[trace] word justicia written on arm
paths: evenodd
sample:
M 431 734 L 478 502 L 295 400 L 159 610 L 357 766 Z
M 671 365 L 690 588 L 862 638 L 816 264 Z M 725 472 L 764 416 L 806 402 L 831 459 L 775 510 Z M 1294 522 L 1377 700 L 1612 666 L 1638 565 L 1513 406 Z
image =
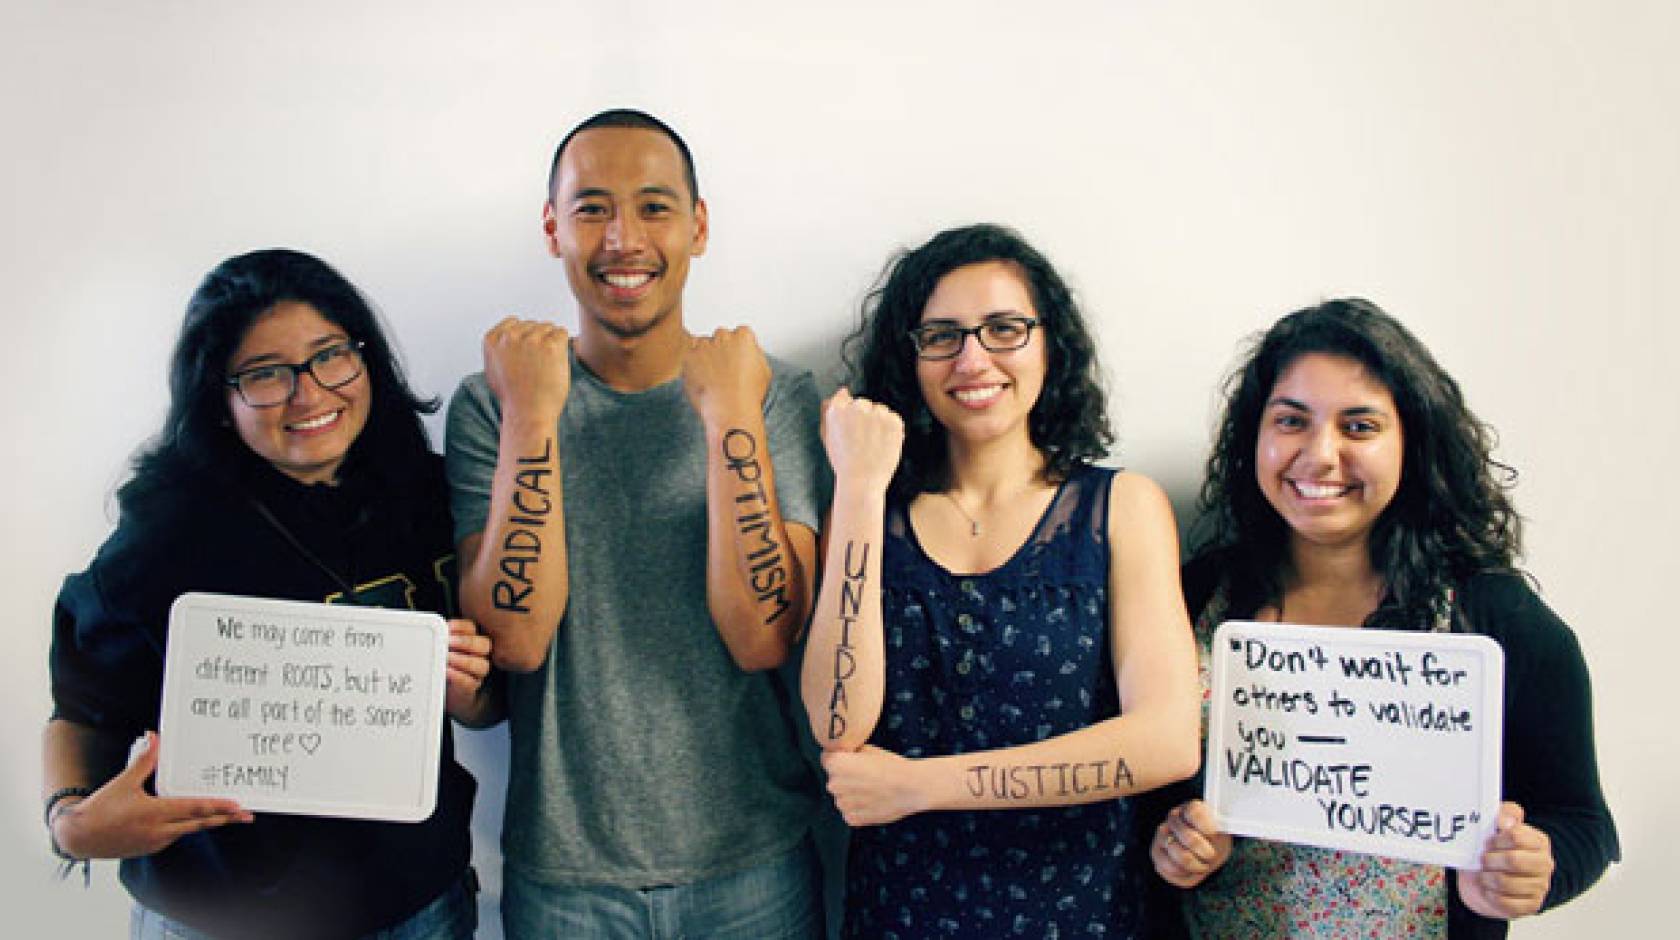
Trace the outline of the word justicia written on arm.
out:
M 764 486 L 764 471 L 758 457 L 759 445 L 755 435 L 743 429 L 732 428 L 724 434 L 721 445 L 728 468 L 740 485 L 734 497 L 736 527 L 747 546 L 748 578 L 749 586 L 761 611 L 769 608 L 762 621 L 767 625 L 774 625 L 790 607 L 787 591 L 790 578 L 786 561 L 786 553 L 775 532 L 769 496 Z
M 833 666 L 833 685 L 830 698 L 828 736 L 829 740 L 838 740 L 846 733 L 848 708 L 846 683 L 856 672 L 856 662 L 852 646 L 851 633 L 859 616 L 866 583 L 867 565 L 870 546 L 868 542 L 847 541 L 845 551 L 839 608 L 840 636 L 834 649 Z
M 501 544 L 498 562 L 499 576 L 492 586 L 491 599 L 497 609 L 520 613 L 530 613 L 528 601 L 536 587 L 527 570 L 542 560 L 543 534 L 554 507 L 552 485 L 553 439 L 544 439 L 540 453 L 519 457 L 508 520 L 509 526 Z
M 1042 763 L 977 763 L 964 766 L 964 781 L 970 794 L 977 799 L 989 798 L 1006 801 L 1033 800 L 1114 792 L 1115 797 L 1131 792 L 1136 786 L 1131 770 L 1123 756 L 1117 756 L 1112 759 Z

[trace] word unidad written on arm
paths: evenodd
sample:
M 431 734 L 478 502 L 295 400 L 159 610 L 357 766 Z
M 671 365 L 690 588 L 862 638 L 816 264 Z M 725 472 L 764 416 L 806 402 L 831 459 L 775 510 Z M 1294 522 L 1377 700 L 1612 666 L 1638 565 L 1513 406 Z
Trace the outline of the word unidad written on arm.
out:
M 448 627 L 436 614 L 188 592 L 171 609 L 160 728 L 161 745 L 156 787 L 161 795 L 229 797 L 251 810 L 413 822 L 429 818 L 435 803 L 444 704 Z
M 848 725 L 849 705 L 845 683 L 856 673 L 856 663 L 852 642 L 852 632 L 860 613 L 866 583 L 867 567 L 870 543 L 847 541 L 844 554 L 844 575 L 841 585 L 838 615 L 841 629 L 833 660 L 833 682 L 829 710 L 828 740 L 837 740 L 845 735 Z
M 1212 687 L 1208 726 L 1205 797 L 1226 831 L 1240 835 L 1294 842 L 1473 869 L 1497 823 L 1501 768 L 1503 653 L 1493 640 L 1481 636 L 1230 621 L 1219 626 L 1212 643 Z

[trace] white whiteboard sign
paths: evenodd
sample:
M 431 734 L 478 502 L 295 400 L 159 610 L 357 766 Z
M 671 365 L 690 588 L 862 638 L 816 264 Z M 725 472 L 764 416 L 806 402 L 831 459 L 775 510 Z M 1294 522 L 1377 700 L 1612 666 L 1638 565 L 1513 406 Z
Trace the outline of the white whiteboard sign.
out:
M 1219 626 L 1212 643 L 1212 690 L 1205 770 L 1205 797 L 1225 832 L 1386 856 L 1465 869 L 1479 869 L 1481 852 L 1496 828 L 1501 772 L 1503 653 L 1488 637 L 1230 621 Z
M 442 728 L 448 624 L 435 614 L 188 592 L 172 606 L 164 677 L 157 790 L 161 795 L 231 797 L 249 810 L 413 822 L 429 818 L 435 805 Z

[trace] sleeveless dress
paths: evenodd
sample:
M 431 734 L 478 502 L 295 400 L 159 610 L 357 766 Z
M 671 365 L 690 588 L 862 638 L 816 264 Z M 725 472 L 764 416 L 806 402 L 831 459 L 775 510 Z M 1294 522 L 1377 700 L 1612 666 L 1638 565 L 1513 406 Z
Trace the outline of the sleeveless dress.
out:
M 889 503 L 885 521 L 882 581 L 886 700 L 870 743 L 911 758 L 967 753 L 1031 743 L 1090 725 L 1119 713 L 1109 640 L 1107 506 L 1112 469 L 1083 466 L 1062 484 L 1035 530 L 1015 555 L 991 573 L 954 575 L 929 558 L 916 540 L 903 502 Z M 1037 809 L 921 813 L 888 825 L 853 829 L 847 870 L 846 936 L 908 940 L 925 937 L 1128 938 L 1141 923 L 1140 851 L 1132 851 L 1133 808 L 1126 799 Z

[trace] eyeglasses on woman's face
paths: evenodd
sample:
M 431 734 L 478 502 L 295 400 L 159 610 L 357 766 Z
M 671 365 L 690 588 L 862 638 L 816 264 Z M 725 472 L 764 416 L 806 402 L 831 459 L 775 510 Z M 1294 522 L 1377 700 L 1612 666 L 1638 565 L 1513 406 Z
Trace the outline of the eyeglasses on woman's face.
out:
M 926 323 L 908 332 L 920 359 L 934 361 L 951 359 L 959 355 L 968 337 L 972 336 L 989 352 L 1005 352 L 1022 348 L 1029 343 L 1033 329 L 1040 322 L 1035 318 L 1011 315 L 992 317 L 973 327 L 963 327 L 947 322 Z
M 323 348 L 301 363 L 283 363 L 267 364 L 240 371 L 226 378 L 226 384 L 235 389 L 246 405 L 255 408 L 283 406 L 293 398 L 301 374 L 307 371 L 323 389 L 337 389 L 353 381 L 363 373 L 364 364 L 359 351 L 364 344 L 359 341 L 348 341 Z

